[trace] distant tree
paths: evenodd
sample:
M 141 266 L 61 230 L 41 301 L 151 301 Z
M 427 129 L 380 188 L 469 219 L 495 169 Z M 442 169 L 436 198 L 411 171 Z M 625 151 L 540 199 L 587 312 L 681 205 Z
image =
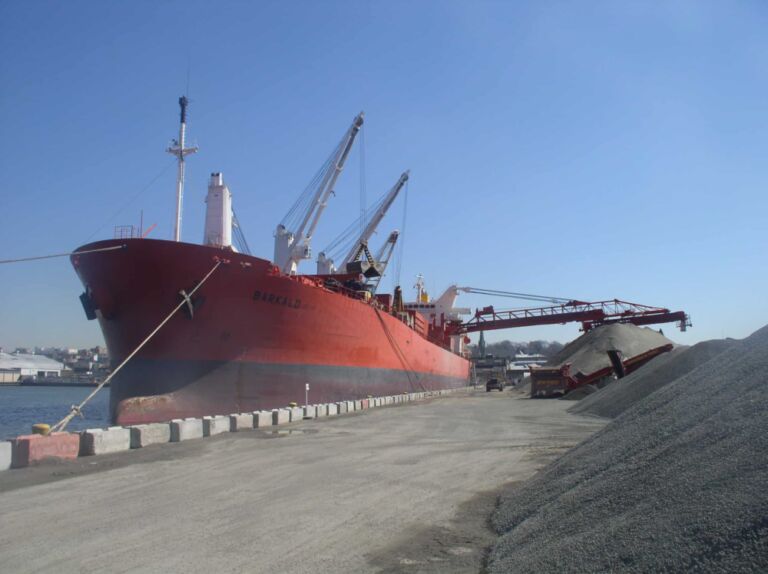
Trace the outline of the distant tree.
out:
M 533 354 L 541 354 L 548 358 L 554 356 L 562 349 L 564 345 L 557 341 L 550 341 L 538 340 L 526 342 L 514 342 L 507 340 L 493 343 L 487 343 L 485 353 L 497 357 L 506 357 L 511 358 L 520 353 Z M 468 348 L 474 357 L 480 357 L 480 353 L 478 345 L 469 345 Z
M 535 340 L 528 343 L 528 352 L 531 354 L 543 354 L 549 344 L 545 341 L 541 340 Z
M 546 357 L 552 357 L 559 353 L 563 348 L 564 344 L 557 341 L 550 341 L 545 353 Z

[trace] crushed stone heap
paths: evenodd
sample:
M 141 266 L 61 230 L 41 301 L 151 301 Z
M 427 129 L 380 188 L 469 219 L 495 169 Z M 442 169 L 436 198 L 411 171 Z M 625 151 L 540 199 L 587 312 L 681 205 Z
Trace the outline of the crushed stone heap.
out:
M 768 352 L 768 326 L 636 403 L 596 434 L 560 458 L 522 486 L 502 496 L 492 522 L 501 536 L 490 552 L 488 571 L 495 574 L 505 572 L 760 572 L 768 571 Z
M 659 356 L 638 370 L 588 396 L 570 408 L 569 412 L 580 414 L 590 414 L 610 418 L 615 418 L 636 403 L 660 388 L 719 355 L 737 342 L 733 339 L 703 341 L 691 347 L 677 347 L 672 351 Z
M 650 350 L 673 342 L 657 331 L 646 327 L 639 327 L 629 324 L 611 324 L 595 328 L 584 334 L 568 344 L 547 363 L 552 366 L 559 366 L 567 363 L 571 363 L 571 372 L 574 376 L 580 372 L 584 375 L 588 375 L 611 365 L 607 354 L 608 350 L 617 349 L 621 351 L 625 360 Z

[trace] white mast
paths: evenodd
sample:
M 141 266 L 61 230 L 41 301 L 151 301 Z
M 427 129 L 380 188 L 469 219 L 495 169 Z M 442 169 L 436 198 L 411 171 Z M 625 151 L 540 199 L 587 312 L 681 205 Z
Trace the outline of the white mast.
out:
M 180 116 L 180 127 L 178 140 L 173 140 L 171 147 L 167 148 L 167 152 L 177 157 L 178 163 L 178 167 L 176 193 L 176 214 L 174 234 L 174 241 L 179 242 L 181 237 L 182 209 L 183 194 L 185 170 L 185 156 L 194 153 L 198 151 L 198 147 L 194 146 L 189 148 L 185 148 L 186 124 L 186 110 L 188 103 L 186 96 L 179 97 L 179 104 L 181 109 Z

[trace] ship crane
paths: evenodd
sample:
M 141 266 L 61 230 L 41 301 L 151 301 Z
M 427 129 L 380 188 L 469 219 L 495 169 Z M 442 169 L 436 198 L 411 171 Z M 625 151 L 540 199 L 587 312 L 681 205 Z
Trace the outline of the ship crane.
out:
M 382 273 L 379 257 L 369 257 L 368 248 L 368 242 L 385 216 L 409 178 L 410 170 L 405 170 L 393 187 L 371 208 L 373 212 L 368 223 L 360 234 L 354 241 L 339 265 L 335 265 L 333 258 L 329 252 L 338 248 L 341 243 L 348 240 L 352 232 L 353 225 L 348 228 L 327 248 L 319 254 L 317 262 L 317 271 L 319 275 L 355 273 L 362 273 L 370 278 Z M 365 254 L 368 263 L 359 262 L 360 257 Z M 359 218 L 355 223 L 359 223 Z
M 387 194 L 373 215 L 357 241 L 355 246 L 351 249 L 339 265 L 339 269 L 346 270 L 348 264 L 356 260 L 360 255 L 361 248 L 367 247 L 369 240 L 404 186 L 409 178 L 409 170 L 406 170 Z
M 378 264 L 380 274 L 368 280 L 368 285 L 372 287 L 371 291 L 374 295 L 378 289 L 381 280 L 390 261 L 399 236 L 399 231 L 394 229 L 390 234 L 387 240 L 376 255 L 375 259 Z
M 357 134 L 363 124 L 364 115 L 362 111 L 354 119 L 351 125 L 329 159 L 276 229 L 275 238 L 274 263 L 285 273 L 295 274 L 301 260 L 311 258 L 311 240 L 329 199 L 334 192 L 336 182 L 343 169 Z M 290 219 L 299 221 L 294 230 L 286 222 Z

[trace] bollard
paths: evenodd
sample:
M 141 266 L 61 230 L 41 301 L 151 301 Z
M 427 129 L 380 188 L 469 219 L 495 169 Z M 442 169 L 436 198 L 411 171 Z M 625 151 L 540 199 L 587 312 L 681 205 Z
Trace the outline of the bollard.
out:
M 49 435 L 51 428 L 49 424 L 41 423 L 37 423 L 32 425 L 32 434 Z

